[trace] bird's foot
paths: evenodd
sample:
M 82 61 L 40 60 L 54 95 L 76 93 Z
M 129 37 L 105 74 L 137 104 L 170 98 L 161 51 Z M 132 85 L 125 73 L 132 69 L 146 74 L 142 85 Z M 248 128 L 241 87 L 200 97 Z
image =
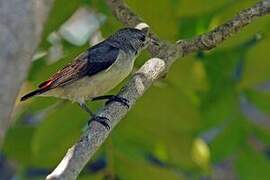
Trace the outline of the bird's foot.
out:
M 104 95 L 106 96 L 101 96 L 93 98 L 92 101 L 101 100 L 107 99 L 109 100 L 105 103 L 106 105 L 110 103 L 115 101 L 120 103 L 128 108 L 130 107 L 129 102 L 130 101 L 125 98 L 115 95 Z
M 99 123 L 104 126 L 107 130 L 110 130 L 110 126 L 109 123 L 110 125 L 110 120 L 108 118 L 99 116 L 93 116 L 88 122 L 88 127 L 92 121 L 95 121 Z
M 118 96 L 112 96 L 112 97 L 107 100 L 109 101 L 106 101 L 105 105 L 106 103 L 106 105 L 112 102 L 118 102 L 122 104 L 122 105 L 127 107 L 129 110 L 130 105 L 129 104 L 129 100 L 128 100 L 125 98 Z

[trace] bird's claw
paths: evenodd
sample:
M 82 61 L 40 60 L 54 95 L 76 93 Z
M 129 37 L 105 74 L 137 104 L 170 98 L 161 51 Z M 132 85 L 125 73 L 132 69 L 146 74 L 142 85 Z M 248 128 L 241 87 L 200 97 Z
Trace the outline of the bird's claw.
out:
M 88 122 L 88 127 L 92 121 L 95 121 L 99 123 L 104 126 L 107 130 L 110 130 L 110 126 L 109 123 L 110 125 L 110 120 L 108 118 L 99 116 L 95 116 L 91 118 Z
M 129 104 L 129 100 L 128 100 L 125 98 L 118 96 L 113 96 L 110 98 L 109 99 L 105 104 L 106 105 L 112 102 L 116 102 L 115 101 L 120 103 L 125 106 L 129 109 L 130 105 Z

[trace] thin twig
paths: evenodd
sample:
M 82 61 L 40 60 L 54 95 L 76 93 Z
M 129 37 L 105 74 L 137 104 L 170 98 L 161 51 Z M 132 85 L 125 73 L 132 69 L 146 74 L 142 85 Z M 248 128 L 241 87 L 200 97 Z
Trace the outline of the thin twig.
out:
M 254 5 L 253 7 L 240 11 L 237 16 L 225 23 L 217 27 L 213 30 L 197 37 L 195 37 L 189 40 L 178 41 L 178 45 L 179 43 L 184 52 L 184 54 L 187 54 L 201 50 L 209 50 L 216 47 L 217 45 L 222 43 L 223 41 L 227 39 L 241 30 L 255 19 L 259 17 L 263 16 L 269 13 L 270 11 L 270 1 L 268 0 L 264 0 Z

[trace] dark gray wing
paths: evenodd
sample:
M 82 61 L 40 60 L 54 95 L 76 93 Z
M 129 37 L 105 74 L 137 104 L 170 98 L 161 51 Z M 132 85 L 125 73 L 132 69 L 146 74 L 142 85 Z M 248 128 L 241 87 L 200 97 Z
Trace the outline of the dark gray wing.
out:
M 94 75 L 101 71 L 105 70 L 111 66 L 114 63 L 118 56 L 119 50 L 118 48 L 111 46 L 105 42 L 98 44 L 97 45 L 90 48 L 84 53 L 80 55 L 71 63 L 66 66 L 61 70 L 59 71 L 46 81 L 40 84 L 39 87 L 40 89 L 49 90 L 54 88 L 63 86 L 71 83 L 83 77 L 88 76 Z
M 105 43 L 101 43 L 88 50 L 88 58 L 87 56 L 88 62 L 87 75 L 91 76 L 101 71 L 105 70 L 111 66 L 116 60 L 119 54 L 119 49 L 108 44 L 109 43 L 103 42 Z

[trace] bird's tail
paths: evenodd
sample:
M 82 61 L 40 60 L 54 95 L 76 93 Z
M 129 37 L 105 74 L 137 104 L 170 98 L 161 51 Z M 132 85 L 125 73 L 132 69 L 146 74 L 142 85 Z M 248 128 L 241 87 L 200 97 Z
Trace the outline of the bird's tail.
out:
M 47 89 L 38 89 L 36 90 L 31 92 L 27 94 L 22 97 L 21 97 L 20 101 L 24 101 L 32 97 L 43 93 L 47 91 Z
M 38 89 L 31 92 L 27 94 L 22 97 L 21 97 L 20 101 L 24 101 L 32 97 L 43 93 L 51 89 L 51 86 L 53 82 L 51 79 L 48 80 L 42 83 L 38 86 Z

